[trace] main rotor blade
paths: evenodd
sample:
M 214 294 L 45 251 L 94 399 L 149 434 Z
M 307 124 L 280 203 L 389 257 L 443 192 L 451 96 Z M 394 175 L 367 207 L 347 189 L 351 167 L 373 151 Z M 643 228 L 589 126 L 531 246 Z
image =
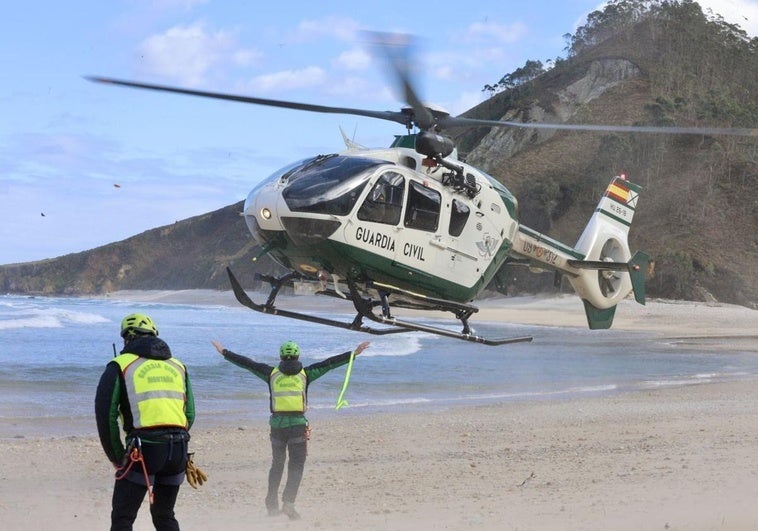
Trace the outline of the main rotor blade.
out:
M 380 119 L 399 123 L 408 126 L 409 117 L 402 112 L 384 111 L 378 111 L 341 107 L 326 106 L 278 100 L 252 97 L 190 89 L 154 84 L 137 82 L 97 76 L 84 76 L 88 80 L 94 82 L 129 87 L 189 95 L 217 99 L 247 103 L 268 106 L 323 113 L 354 115 Z
M 395 122 L 403 125 L 410 129 L 410 125 L 416 125 L 423 130 L 429 130 L 435 123 L 435 119 L 429 109 L 422 104 L 411 84 L 409 76 L 402 75 L 402 67 L 397 73 L 406 91 L 406 98 L 413 108 L 414 117 L 404 112 L 382 111 L 318 105 L 205 91 L 96 76 L 84 76 L 88 80 L 94 82 L 216 99 L 298 110 L 322 113 L 355 115 Z M 438 118 L 437 125 L 442 129 L 461 127 L 509 127 L 541 129 L 636 133 L 713 135 L 726 135 L 758 137 L 758 129 L 742 128 L 681 127 L 635 126 L 526 122 L 487 120 L 443 115 Z
M 579 124 L 561 124 L 538 122 L 530 122 L 526 123 L 520 122 L 474 119 L 462 117 L 442 117 L 439 121 L 439 126 L 443 129 L 458 127 L 511 127 L 541 129 L 616 132 L 644 133 L 681 134 L 715 135 L 758 136 L 758 129 L 740 128 L 685 127 L 670 126 L 666 127 L 648 126 L 626 126 Z
M 426 131 L 436 124 L 433 115 L 419 97 L 411 78 L 411 69 L 413 62 L 411 46 L 412 42 L 410 35 L 375 32 L 367 32 L 372 40 L 375 48 L 381 51 L 387 61 L 399 84 L 405 101 L 412 107 L 414 115 L 414 123 L 422 130 Z

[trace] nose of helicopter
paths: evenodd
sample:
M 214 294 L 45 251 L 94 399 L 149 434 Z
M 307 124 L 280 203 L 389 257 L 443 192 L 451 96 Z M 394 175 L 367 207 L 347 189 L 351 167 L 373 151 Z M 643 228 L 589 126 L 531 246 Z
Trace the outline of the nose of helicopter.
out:
M 244 204 L 243 215 L 248 228 L 258 243 L 262 245 L 270 241 L 275 234 L 285 231 L 277 212 L 278 202 L 282 196 L 270 187 L 265 187 L 250 192 Z
M 249 195 L 244 205 L 243 214 L 247 226 L 259 245 L 276 243 L 277 247 L 283 247 L 285 241 L 291 241 L 297 246 L 305 246 L 317 244 L 325 240 L 341 226 L 341 222 L 335 219 L 324 219 L 324 213 L 294 212 L 290 209 L 282 195 L 281 190 L 274 186 L 268 186 L 252 191 Z

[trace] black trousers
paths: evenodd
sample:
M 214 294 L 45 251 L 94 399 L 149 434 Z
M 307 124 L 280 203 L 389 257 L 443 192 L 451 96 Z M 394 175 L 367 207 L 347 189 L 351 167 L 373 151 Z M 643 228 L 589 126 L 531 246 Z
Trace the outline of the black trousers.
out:
M 278 491 L 283 474 L 287 453 L 289 453 L 289 459 L 286 484 L 282 494 L 282 502 L 294 504 L 303 475 L 307 452 L 306 431 L 306 425 L 286 428 L 272 428 L 270 435 L 272 450 L 272 461 L 268 479 L 268 491 L 266 499 L 266 508 L 271 509 L 278 509 Z
M 184 479 L 187 460 L 188 444 L 186 440 L 174 440 L 158 444 L 142 442 L 142 452 L 150 481 L 153 486 L 154 502 L 150 507 L 152 522 L 157 531 L 176 531 L 180 529 L 174 513 L 174 507 L 180 486 Z M 135 462 L 127 475 L 123 478 L 115 481 L 112 500 L 111 531 L 131 531 L 147 490 L 141 463 Z

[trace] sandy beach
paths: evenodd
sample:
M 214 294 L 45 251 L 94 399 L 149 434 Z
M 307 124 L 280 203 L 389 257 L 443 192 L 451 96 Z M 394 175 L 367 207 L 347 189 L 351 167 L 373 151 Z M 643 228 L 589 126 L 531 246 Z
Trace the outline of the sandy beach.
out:
M 267 422 L 241 419 L 227 426 L 212 426 L 200 413 L 190 441 L 198 464 L 209 474 L 209 483 L 195 490 L 184 484 L 176 507 L 183 530 L 220 529 L 383 530 L 753 530 L 758 528 L 758 381 L 752 379 L 692 385 L 577 399 L 534 401 L 451 408 L 434 412 L 320 417 L 317 411 L 308 414 L 313 428 L 305 474 L 297 504 L 303 520 L 266 517 L 263 503 L 270 456 Z M 0 458 L 0 519 L 3 529 L 95 530 L 108 528 L 113 474 L 97 440 L 93 419 L 90 437 L 3 437 Z M 758 353 L 758 311 L 735 306 L 653 301 L 642 307 L 627 301 L 620 306 L 614 327 L 651 330 L 716 351 L 738 347 Z M 477 319 L 585 327 L 579 299 L 527 297 L 509 301 L 507 308 L 486 300 Z M 230 294 L 212 292 L 112 294 L 142 300 L 219 304 L 234 303 Z M 134 529 L 152 529 L 146 501 Z

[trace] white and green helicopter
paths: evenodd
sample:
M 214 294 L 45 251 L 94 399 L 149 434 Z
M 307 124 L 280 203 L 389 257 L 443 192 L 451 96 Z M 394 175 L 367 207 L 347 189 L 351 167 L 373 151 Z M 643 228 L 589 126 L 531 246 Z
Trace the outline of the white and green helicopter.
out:
M 256 311 L 375 334 L 422 331 L 489 345 L 531 341 L 532 337 L 486 338 L 473 333 L 468 319 L 479 310 L 472 303 L 507 261 L 556 272 L 566 277 L 583 303 L 590 329 L 610 328 L 616 306 L 632 292 L 637 303 L 644 304 L 648 255 L 638 250 L 633 256 L 627 242 L 641 187 L 620 177 L 613 177 L 578 241 L 569 246 L 518 223 L 518 201 L 497 179 L 458 159 L 453 140 L 438 134 L 448 128 L 485 126 L 631 132 L 755 135 L 755 130 L 702 128 L 581 125 L 496 121 L 454 117 L 441 110 L 422 105 L 408 74 L 406 47 L 387 47 L 387 55 L 409 105 L 398 112 L 324 106 L 195 90 L 100 77 L 87 78 L 96 82 L 306 111 L 364 116 L 401 123 L 408 130 L 387 149 L 366 149 L 345 138 L 346 151 L 307 158 L 279 170 L 260 183 L 246 198 L 243 214 L 248 227 L 264 253 L 289 271 L 281 277 L 258 276 L 272 286 L 267 302 L 255 303 L 229 269 L 230 283 L 239 302 Z M 308 282 L 317 288 L 314 292 L 351 301 L 357 313 L 351 322 L 276 307 L 275 300 L 282 286 Z M 463 325 L 461 332 L 395 317 L 393 307 L 451 312 Z M 365 326 L 364 318 L 387 326 Z

